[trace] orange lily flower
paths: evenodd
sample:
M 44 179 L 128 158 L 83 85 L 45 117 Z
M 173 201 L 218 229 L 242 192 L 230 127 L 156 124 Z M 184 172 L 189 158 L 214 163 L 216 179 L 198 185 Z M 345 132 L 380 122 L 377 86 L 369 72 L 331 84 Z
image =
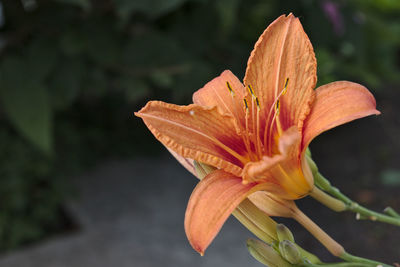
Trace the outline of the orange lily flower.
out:
M 218 168 L 198 183 L 189 201 L 185 218 L 185 229 L 189 240 L 194 249 L 202 254 L 214 238 L 226 220 L 236 207 L 247 197 L 256 204 L 260 194 L 252 194 L 259 191 L 264 191 L 283 203 L 304 197 L 311 191 L 314 185 L 313 177 L 304 155 L 307 147 L 313 138 L 325 131 L 339 125 L 368 115 L 377 114 L 375 99 L 369 91 L 361 85 L 346 81 L 334 82 L 320 87 L 314 90 L 316 83 L 316 61 L 312 46 L 298 19 L 291 14 L 280 16 L 263 32 L 249 58 L 243 84 L 234 74 L 227 70 L 193 94 L 193 105 L 181 106 L 151 100 L 143 109 L 135 114 L 142 118 L 155 137 L 177 156 L 178 160 L 185 165 L 191 165 L 184 159 L 192 159 Z

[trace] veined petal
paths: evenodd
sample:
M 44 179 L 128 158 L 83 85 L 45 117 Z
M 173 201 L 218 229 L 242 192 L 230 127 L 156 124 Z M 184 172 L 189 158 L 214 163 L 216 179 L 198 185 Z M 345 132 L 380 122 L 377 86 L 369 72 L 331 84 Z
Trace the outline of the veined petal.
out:
M 250 194 L 258 190 L 267 189 L 265 184 L 259 184 L 253 183 L 244 185 L 241 178 L 228 173 L 222 170 L 217 170 L 211 173 L 198 183 L 191 196 L 188 205 L 185 216 L 185 230 L 190 243 L 195 250 L 202 254 L 215 237 L 224 223 L 237 206 Z
M 203 106 L 211 107 L 218 106 L 224 114 L 225 113 L 229 114 L 238 119 L 244 118 L 243 99 L 245 95 L 245 89 L 243 85 L 235 75 L 229 70 L 225 70 L 221 75 L 215 78 L 209 82 L 202 88 L 197 91 L 193 94 L 193 103 Z
M 212 108 L 207 108 L 193 104 L 188 106 L 179 106 L 158 101 L 150 101 L 144 108 L 135 114 L 143 119 L 145 123 L 150 130 L 159 141 L 168 148 L 185 158 L 190 158 L 225 170 L 235 175 L 239 175 L 244 164 L 248 160 L 245 155 L 246 150 L 241 139 L 237 134 L 233 117 L 226 115 L 222 115 L 216 107 Z
M 267 116 L 274 104 L 274 102 L 284 89 L 287 78 L 289 79 L 286 91 L 280 98 L 280 119 L 284 131 L 295 124 L 301 131 L 303 122 L 310 109 L 310 105 L 313 101 L 314 95 L 313 89 L 316 83 L 316 61 L 312 46 L 298 19 L 291 14 L 287 16 L 281 16 L 268 26 L 257 42 L 249 58 L 244 81 L 244 85 L 251 85 L 260 99 L 266 118 L 270 118 L 267 125 L 271 123 L 272 116 Z
M 330 129 L 353 120 L 374 114 L 379 116 L 380 112 L 376 108 L 376 102 L 372 94 L 363 86 L 356 83 L 345 81 L 339 81 L 327 84 L 316 89 L 316 99 L 312 107 L 312 109 L 304 124 L 302 145 L 303 151 L 307 148 L 310 142 L 317 136 L 323 132 Z

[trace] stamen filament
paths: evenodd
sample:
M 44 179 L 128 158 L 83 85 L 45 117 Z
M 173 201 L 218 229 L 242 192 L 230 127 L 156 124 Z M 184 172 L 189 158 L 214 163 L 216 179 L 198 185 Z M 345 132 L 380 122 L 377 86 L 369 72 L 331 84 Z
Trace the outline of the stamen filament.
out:
M 279 136 L 282 135 L 282 129 L 281 124 L 279 119 L 280 111 L 280 100 L 278 99 L 276 103 L 275 114 L 277 127 L 279 135 Z
M 260 105 L 258 97 L 256 96 L 254 91 L 251 85 L 247 85 L 249 91 L 251 95 L 252 103 L 252 132 L 252 140 L 255 147 L 256 153 L 260 160 L 262 157 L 262 146 L 259 133 L 259 129 L 260 121 L 259 123 L 260 111 Z M 257 109 L 257 113 L 254 109 L 256 105 Z
M 273 125 L 276 121 L 277 129 L 280 136 L 282 133 L 282 129 L 281 124 L 279 119 L 280 107 L 280 97 L 286 94 L 289 80 L 289 78 L 286 78 L 283 89 L 275 99 L 271 106 L 268 116 L 266 120 L 266 130 L 264 131 L 264 135 L 263 142 L 264 140 L 264 145 L 267 149 L 269 153 L 271 149 L 272 149 L 270 144 L 271 137 L 270 137 L 272 133 Z M 270 118 L 273 113 L 274 112 L 273 118 L 272 119 L 270 123 L 268 124 Z
M 251 149 L 249 137 L 248 130 L 248 124 L 249 110 L 249 106 L 246 98 L 243 98 L 244 105 L 245 109 L 245 131 L 242 135 L 242 139 L 246 147 L 246 149 L 249 155 L 251 160 L 254 161 L 254 157 L 252 152 Z
M 257 139 L 256 145 L 257 149 L 256 150 L 259 158 L 261 159 L 262 157 L 262 145 L 261 143 L 259 129 L 260 131 L 260 107 L 258 102 L 258 98 L 256 98 L 257 107 L 257 111 L 256 132 L 256 141 Z
M 246 132 L 245 137 L 246 135 L 246 140 L 245 145 L 246 143 L 246 148 L 248 151 L 250 158 L 251 161 L 255 161 L 254 155 L 251 150 L 249 136 L 249 108 L 248 103 L 246 99 L 247 98 L 244 98 L 245 110 L 245 128 Z
M 226 80 L 226 85 L 231 95 L 233 109 L 232 114 L 235 118 L 236 123 L 239 129 L 242 140 L 245 146 L 249 156 L 250 155 L 251 155 L 250 145 L 249 142 L 247 132 L 244 128 L 243 130 L 243 125 L 242 125 L 238 111 L 236 102 L 234 99 L 235 96 L 235 92 L 232 88 L 231 84 L 227 81 Z M 248 108 L 248 104 L 246 99 L 244 99 L 244 103 L 246 111 Z

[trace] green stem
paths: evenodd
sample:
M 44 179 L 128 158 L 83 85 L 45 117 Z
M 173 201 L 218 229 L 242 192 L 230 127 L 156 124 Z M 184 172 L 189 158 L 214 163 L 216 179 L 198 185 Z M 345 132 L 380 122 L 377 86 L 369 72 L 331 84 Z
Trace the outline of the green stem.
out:
M 342 201 L 346 204 L 346 210 L 352 211 L 358 213 L 364 218 L 374 221 L 379 221 L 384 222 L 395 225 L 400 226 L 400 217 L 391 216 L 373 211 L 366 208 L 353 201 L 349 198 L 340 192 L 340 190 L 330 184 L 329 181 L 318 172 L 314 175 L 315 181 L 316 179 L 316 184 L 322 184 L 324 185 L 322 189 L 333 196 Z
M 360 257 L 354 256 L 346 252 L 342 246 L 334 240 L 328 235 L 317 225 L 310 219 L 300 210 L 296 206 L 293 210 L 292 218 L 301 224 L 306 229 L 331 252 L 331 254 L 353 264 L 347 266 L 363 266 L 362 263 L 365 266 L 376 267 L 380 266 L 381 267 L 392 267 L 392 266 L 372 260 Z M 323 264 L 319 266 L 327 266 Z M 335 266 L 334 264 L 330 266 Z
M 336 263 L 317 264 L 314 264 L 306 262 L 301 265 L 298 266 L 307 267 L 371 267 L 371 264 L 359 263 L 344 262 Z M 374 267 L 377 265 L 373 265 Z
M 384 209 L 384 213 L 386 213 L 388 215 L 392 217 L 395 217 L 400 218 L 400 214 L 396 212 L 393 208 L 389 207 L 387 207 Z
M 326 193 L 320 189 L 316 186 L 313 186 L 315 187 L 311 190 L 310 195 L 312 197 L 334 211 L 339 212 L 346 210 L 347 208 L 346 204 L 342 201 Z
M 394 267 L 390 265 L 389 265 L 379 262 L 363 258 L 355 256 L 352 255 L 346 252 L 339 257 L 342 259 L 349 262 L 362 263 L 369 264 L 373 266 L 390 267 Z
M 343 247 L 325 232 L 299 209 L 295 206 L 295 210 L 293 210 L 292 218 L 302 225 L 305 229 L 309 231 L 321 244 L 325 246 L 332 255 L 339 257 L 343 254 L 345 253 L 345 251 Z
M 379 221 L 384 222 L 398 226 L 400 226 L 400 218 L 393 217 L 380 213 L 370 210 L 354 202 L 352 204 L 348 206 L 347 210 L 349 210 L 357 213 L 372 221 Z
M 393 266 L 367 259 L 354 256 L 346 252 L 339 257 L 342 259 L 348 262 L 332 263 L 328 263 L 316 264 L 304 261 L 303 263 L 298 266 L 301 267 L 299 266 L 308 267 L 393 267 Z

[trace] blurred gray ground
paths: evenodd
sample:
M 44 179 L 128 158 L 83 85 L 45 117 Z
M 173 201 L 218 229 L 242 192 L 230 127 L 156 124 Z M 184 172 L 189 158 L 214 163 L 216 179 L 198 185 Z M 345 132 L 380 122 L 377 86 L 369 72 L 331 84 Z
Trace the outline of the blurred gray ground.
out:
M 74 233 L 56 237 L 39 244 L 0 257 L 0 267 L 101 267 L 116 266 L 120 267 L 193 266 L 250 266 L 261 266 L 248 253 L 244 241 L 251 236 L 237 221 L 231 218 L 202 258 L 190 246 L 186 238 L 183 225 L 185 209 L 190 194 L 197 180 L 171 157 L 154 160 L 147 159 L 119 162 L 109 162 L 75 179 L 79 194 L 69 205 L 72 216 L 79 222 L 81 228 Z
M 155 159 L 139 159 L 127 161 L 109 161 L 80 176 L 73 178 L 78 194 L 68 202 L 68 210 L 73 219 L 79 224 L 79 229 L 71 233 L 57 236 L 38 244 L 0 256 L 0 267 L 106 267 L 110 266 L 127 267 L 156 267 L 160 266 L 173 267 L 197 266 L 212 267 L 220 266 L 239 267 L 262 266 L 248 254 L 245 244 L 246 239 L 253 235 L 231 217 L 206 252 L 204 257 L 199 256 L 190 246 L 186 238 L 183 225 L 186 204 L 197 180 L 169 155 Z M 319 225 L 350 252 L 354 254 L 387 262 L 399 261 L 399 245 L 400 235 L 397 227 L 385 224 L 366 221 L 356 221 L 352 213 L 335 213 L 309 198 L 298 201 L 298 205 Z M 291 220 L 279 218 L 276 220 L 285 223 L 294 232 L 297 242 L 326 261 L 336 260 L 312 236 L 296 223 Z M 335 174 L 339 169 L 335 166 L 346 166 L 344 162 L 349 161 L 349 157 L 335 157 L 321 164 L 321 168 L 332 175 L 328 177 L 341 177 L 334 181 L 343 189 L 360 190 L 359 186 L 349 185 L 350 181 L 359 182 L 354 177 L 351 170 L 343 169 L 349 176 L 342 176 Z M 384 202 L 371 205 L 376 210 L 383 209 L 390 199 L 398 199 L 397 191 L 384 190 L 382 195 Z M 349 196 L 357 196 L 356 191 L 352 191 Z M 376 188 L 376 193 L 383 189 Z

